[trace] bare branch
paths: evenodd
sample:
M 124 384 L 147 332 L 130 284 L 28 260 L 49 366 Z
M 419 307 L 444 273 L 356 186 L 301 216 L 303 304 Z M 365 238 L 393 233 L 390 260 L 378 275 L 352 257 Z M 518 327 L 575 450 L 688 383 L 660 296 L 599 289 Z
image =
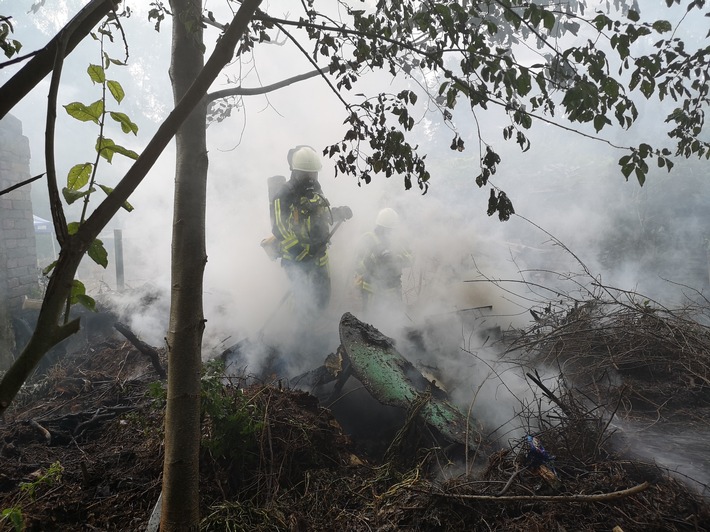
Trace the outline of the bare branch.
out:
M 240 86 L 209 93 L 206 96 L 207 101 L 211 102 L 215 100 L 232 96 L 248 96 L 265 94 L 304 80 L 312 78 L 321 74 L 320 70 L 315 70 L 292 77 L 270 85 L 252 88 L 245 88 Z
M 0 191 L 0 196 L 1 196 L 31 183 L 39 179 L 45 175 L 44 173 L 38 175 L 18 183 Z
M 65 33 L 59 35 L 55 48 L 55 58 L 48 97 L 48 103 L 45 134 L 45 161 L 47 172 L 47 184 L 53 223 L 57 240 L 61 248 L 65 247 L 68 237 L 67 223 L 58 189 L 54 153 L 54 136 L 56 121 L 56 109 L 60 78 L 69 35 Z
M 642 492 L 650 487 L 650 482 L 643 482 L 643 483 L 627 489 L 607 493 L 586 495 L 582 494 L 567 495 L 547 496 L 538 495 L 526 496 L 527 495 L 515 496 L 476 495 L 470 494 L 436 494 L 439 496 L 455 499 L 480 500 L 490 502 L 535 502 L 558 503 L 593 502 L 603 502 L 622 498 Z
M 77 234 L 88 246 L 138 186 L 155 163 L 158 157 L 173 137 L 176 131 L 199 101 L 205 97 L 207 90 L 222 69 L 232 58 L 237 44 L 252 19 L 254 13 L 261 0 L 245 0 L 211 55 L 200 74 L 187 92 L 158 129 L 140 156 L 112 192 L 103 201 L 81 226 Z
M 0 88 L 0 119 L 4 116 L 20 101 L 52 70 L 60 43 L 65 42 L 65 55 L 70 54 L 74 49 L 90 32 L 101 19 L 122 0 L 92 0 L 41 50 L 18 72 Z
M 154 368 L 162 380 L 166 378 L 166 373 L 160 362 L 158 351 L 153 347 L 139 339 L 125 324 L 118 322 L 114 324 L 114 328 L 126 337 L 128 341 L 142 353 L 149 358 Z
M 31 52 L 22 56 L 19 56 L 4 62 L 0 64 L 0 69 L 7 67 L 12 65 L 26 60 L 37 55 L 41 51 L 37 51 Z

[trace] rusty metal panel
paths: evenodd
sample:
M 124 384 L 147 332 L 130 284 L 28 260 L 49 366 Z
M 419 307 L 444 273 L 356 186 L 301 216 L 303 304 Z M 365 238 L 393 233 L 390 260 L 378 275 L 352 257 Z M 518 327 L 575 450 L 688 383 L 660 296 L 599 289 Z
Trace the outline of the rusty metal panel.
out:
M 359 320 L 350 313 L 344 313 L 340 323 L 340 339 L 349 359 L 353 374 L 379 402 L 388 405 L 409 409 L 420 394 L 424 393 L 433 386 L 414 366 L 395 349 L 393 340 L 383 334 L 374 327 Z M 440 389 L 438 394 L 433 393 L 430 399 L 421 410 L 420 415 L 424 421 L 435 429 L 447 440 L 465 445 L 474 446 L 476 442 L 465 416 L 454 406 L 445 399 Z

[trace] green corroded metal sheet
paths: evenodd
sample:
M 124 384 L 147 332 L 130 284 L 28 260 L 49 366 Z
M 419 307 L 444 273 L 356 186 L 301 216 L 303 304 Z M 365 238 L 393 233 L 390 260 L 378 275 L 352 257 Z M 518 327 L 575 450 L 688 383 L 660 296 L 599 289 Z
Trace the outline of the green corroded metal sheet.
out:
M 364 385 L 373 397 L 383 404 L 409 409 L 420 395 L 433 385 L 406 359 L 395 349 L 393 340 L 380 332 L 374 327 L 359 320 L 350 313 L 344 313 L 340 323 L 340 341 L 347 354 L 353 375 Z M 439 390 L 438 394 L 432 392 L 432 398 L 421 408 L 420 415 L 424 421 L 435 429 L 447 440 L 473 447 L 476 443 L 465 416 L 454 406 L 445 399 L 445 394 Z

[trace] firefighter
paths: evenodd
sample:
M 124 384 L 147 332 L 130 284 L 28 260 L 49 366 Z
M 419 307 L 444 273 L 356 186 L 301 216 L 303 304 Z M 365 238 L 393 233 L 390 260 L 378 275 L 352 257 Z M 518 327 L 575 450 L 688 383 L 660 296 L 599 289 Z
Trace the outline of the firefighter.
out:
M 346 206 L 331 208 L 329 202 L 324 195 L 318 179 L 318 173 L 322 167 L 319 155 L 310 146 L 298 146 L 289 151 L 288 158 L 291 173 L 290 178 L 274 194 L 271 207 L 273 227 L 272 232 L 277 242 L 278 252 L 282 266 L 288 276 L 296 305 L 301 306 L 307 316 L 323 311 L 329 303 L 331 288 L 327 249 L 332 226 L 352 217 L 352 210 Z
M 402 269 L 412 263 L 411 253 L 400 242 L 396 235 L 396 230 L 399 223 L 399 215 L 391 208 L 384 208 L 377 214 L 374 231 L 363 234 L 360 245 L 356 265 L 355 284 L 361 294 L 364 311 L 402 308 Z

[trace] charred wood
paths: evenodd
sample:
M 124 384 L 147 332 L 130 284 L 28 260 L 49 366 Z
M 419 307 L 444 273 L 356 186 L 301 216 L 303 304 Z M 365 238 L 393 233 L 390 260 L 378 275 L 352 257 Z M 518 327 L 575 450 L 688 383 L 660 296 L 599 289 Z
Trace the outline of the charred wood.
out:
M 127 340 L 150 359 L 151 363 L 161 379 L 165 379 L 167 374 L 160 363 L 159 354 L 156 349 L 142 341 L 125 325 L 119 322 L 114 324 L 114 328 L 126 337 Z

